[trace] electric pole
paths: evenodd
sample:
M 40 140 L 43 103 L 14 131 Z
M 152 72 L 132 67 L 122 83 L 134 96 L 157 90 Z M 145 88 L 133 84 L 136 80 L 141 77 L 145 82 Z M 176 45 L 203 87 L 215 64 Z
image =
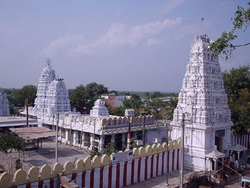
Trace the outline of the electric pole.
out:
M 57 114 L 57 118 L 56 131 L 56 147 L 55 154 L 56 162 L 58 162 L 58 131 L 59 117 L 59 113 Z
M 184 115 L 183 113 L 182 124 L 181 122 L 182 129 L 181 144 L 181 162 L 180 177 L 180 188 L 183 188 L 184 178 Z

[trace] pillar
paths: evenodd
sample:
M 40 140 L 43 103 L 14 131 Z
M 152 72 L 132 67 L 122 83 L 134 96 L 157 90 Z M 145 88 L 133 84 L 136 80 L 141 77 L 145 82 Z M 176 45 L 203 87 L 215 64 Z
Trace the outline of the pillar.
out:
M 111 137 L 111 143 L 115 143 L 115 134 L 112 134 Z
M 94 134 L 90 134 L 90 149 L 93 150 L 94 150 L 94 145 L 93 144 L 94 138 Z
M 240 153 L 241 152 L 237 151 L 238 157 L 238 163 L 240 159 Z
M 85 133 L 83 131 L 81 137 L 82 135 L 82 144 L 81 142 L 83 148 L 85 145 Z
M 99 152 L 103 152 L 104 147 L 105 135 L 100 135 L 99 148 Z
M 137 140 L 137 132 L 134 132 L 134 134 L 133 132 L 134 140 Z
M 125 143 L 126 141 L 126 137 L 125 133 L 122 133 L 122 147 L 126 145 Z
M 61 135 L 62 131 L 62 127 L 58 127 L 58 130 L 60 134 L 58 135 L 60 135 L 58 140 L 62 141 L 62 136 Z
M 75 130 L 73 133 L 73 140 L 72 138 L 73 142 L 73 145 L 76 145 L 77 143 L 78 135 L 78 131 Z
M 69 130 L 67 128 L 65 131 L 65 136 L 66 144 L 70 143 L 69 142 Z

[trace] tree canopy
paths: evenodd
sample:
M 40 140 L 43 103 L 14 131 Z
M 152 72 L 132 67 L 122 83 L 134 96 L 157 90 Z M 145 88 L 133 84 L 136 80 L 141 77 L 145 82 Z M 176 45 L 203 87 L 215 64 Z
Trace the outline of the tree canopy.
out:
M 233 68 L 229 71 L 230 72 L 226 71 L 222 73 L 222 77 L 224 82 L 225 90 L 228 96 L 228 98 L 230 98 L 233 100 L 238 100 L 239 98 L 240 92 L 246 88 L 250 88 L 250 69 L 249 65 L 245 66 L 242 66 L 238 68 Z
M 132 94 L 130 99 L 127 99 L 123 100 L 123 105 L 124 109 L 134 109 L 136 115 L 140 115 L 140 111 L 142 107 L 142 102 L 140 96 L 136 94 Z
M 16 135 L 11 135 L 7 133 L 4 133 L 0 134 L 0 150 L 4 152 L 5 153 L 12 152 L 12 149 L 19 151 L 24 150 L 25 145 L 24 144 L 24 139 L 21 138 Z
M 87 97 L 86 90 L 85 92 L 85 88 L 82 84 L 78 86 L 74 89 L 69 91 L 69 96 L 70 100 L 71 108 L 75 108 L 76 110 L 77 111 L 81 113 L 85 113 L 86 112 L 86 108 L 83 107 L 86 107 Z
M 248 41 L 244 44 L 237 45 L 233 44 L 233 42 L 237 37 L 237 35 L 235 33 L 237 30 L 242 29 L 246 30 L 250 24 L 250 0 L 249 0 L 248 4 L 247 2 L 248 8 L 244 9 L 243 7 L 239 6 L 238 5 L 237 9 L 234 14 L 236 15 L 234 16 L 236 17 L 232 18 L 233 22 L 233 28 L 228 32 L 224 31 L 221 36 L 221 37 L 211 44 L 210 49 L 213 53 L 216 56 L 222 53 L 225 57 L 226 60 L 231 57 L 232 51 L 236 49 L 234 48 L 250 45 L 250 41 Z
M 228 72 L 226 71 L 222 73 L 222 77 L 224 82 L 225 90 L 227 94 L 228 98 L 228 104 L 231 111 L 231 119 L 233 123 L 232 132 L 237 135 L 244 134 L 249 131 L 250 125 L 250 115 L 249 117 L 250 111 L 250 69 L 249 65 L 247 66 L 242 66 L 238 68 L 234 68 L 232 69 Z
M 17 96 L 17 104 L 21 106 L 23 106 L 25 102 L 25 99 L 28 99 L 28 104 L 32 106 L 34 106 L 34 102 L 36 97 L 37 89 L 37 87 L 33 85 L 27 85 L 18 90 L 17 91 L 16 98 Z
M 7 95 L 7 96 L 9 103 L 10 110 L 10 114 L 17 114 L 16 107 L 23 107 L 25 102 L 25 99 L 28 99 L 28 105 L 33 106 L 34 106 L 34 102 L 36 97 L 37 90 L 36 86 L 32 85 L 27 85 L 19 89 L 14 89 L 16 88 L 10 89 L 4 89 L 4 91 Z
M 77 111 L 83 113 L 89 113 L 91 109 L 94 105 L 94 103 L 100 96 L 102 94 L 108 93 L 108 88 L 103 86 L 102 84 L 98 84 L 94 82 L 93 82 L 83 86 L 82 84 L 76 87 L 76 88 L 69 91 L 69 97 L 72 109 L 75 108 L 76 110 Z

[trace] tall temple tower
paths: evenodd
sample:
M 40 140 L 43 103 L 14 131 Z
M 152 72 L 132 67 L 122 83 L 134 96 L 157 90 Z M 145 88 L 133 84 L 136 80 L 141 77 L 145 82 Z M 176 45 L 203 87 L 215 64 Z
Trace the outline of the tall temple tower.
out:
M 37 96 L 35 100 L 35 107 L 31 111 L 37 115 L 48 114 L 60 113 L 69 112 L 70 110 L 70 102 L 68 98 L 68 92 L 66 88 L 66 86 L 62 79 L 57 79 L 55 73 L 50 64 L 50 60 L 48 60 L 46 65 L 44 69 L 42 70 L 37 90 Z
M 1 88 L 0 89 L 0 116 L 8 116 L 10 115 L 9 106 L 7 95 L 5 94 Z
M 188 63 L 186 73 L 183 80 L 182 88 L 179 94 L 177 107 L 174 111 L 174 115 L 173 120 L 170 125 L 172 126 L 172 139 L 180 138 L 182 129 L 181 127 L 182 121 L 184 124 L 184 168 L 191 170 L 205 170 L 206 166 L 205 156 L 209 153 L 217 149 L 219 151 L 223 153 L 227 153 L 229 148 L 231 145 L 230 136 L 232 123 L 230 111 L 227 102 L 227 96 L 225 92 L 224 85 L 222 78 L 220 66 L 218 61 L 218 57 L 214 57 L 210 51 L 208 51 L 210 40 L 206 35 L 201 36 L 196 36 L 191 46 L 190 55 L 190 59 Z

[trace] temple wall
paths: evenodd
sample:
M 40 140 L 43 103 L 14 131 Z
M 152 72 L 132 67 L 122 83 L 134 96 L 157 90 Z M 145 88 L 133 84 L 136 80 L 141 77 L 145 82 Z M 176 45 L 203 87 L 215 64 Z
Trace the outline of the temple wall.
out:
M 43 187 L 52 188 L 58 186 L 58 174 L 62 173 L 62 175 L 66 176 L 80 187 L 124 187 L 131 184 L 139 182 L 179 169 L 180 163 L 180 150 L 181 142 L 179 140 L 168 143 L 168 153 L 166 143 L 143 147 L 133 149 L 133 159 L 131 160 L 121 162 L 114 164 L 109 156 L 105 155 L 101 157 L 96 156 L 91 160 L 90 158 L 82 159 L 78 159 L 74 164 L 71 162 L 67 162 L 63 165 L 57 163 L 52 167 L 45 165 L 39 169 L 35 167 L 30 168 L 27 172 L 21 169 L 12 174 L 4 172 L 0 177 L 0 187 L 4 187 L 8 188 L 13 186 L 18 188 L 27 187 Z M 167 159 L 167 154 L 168 156 L 168 162 Z

